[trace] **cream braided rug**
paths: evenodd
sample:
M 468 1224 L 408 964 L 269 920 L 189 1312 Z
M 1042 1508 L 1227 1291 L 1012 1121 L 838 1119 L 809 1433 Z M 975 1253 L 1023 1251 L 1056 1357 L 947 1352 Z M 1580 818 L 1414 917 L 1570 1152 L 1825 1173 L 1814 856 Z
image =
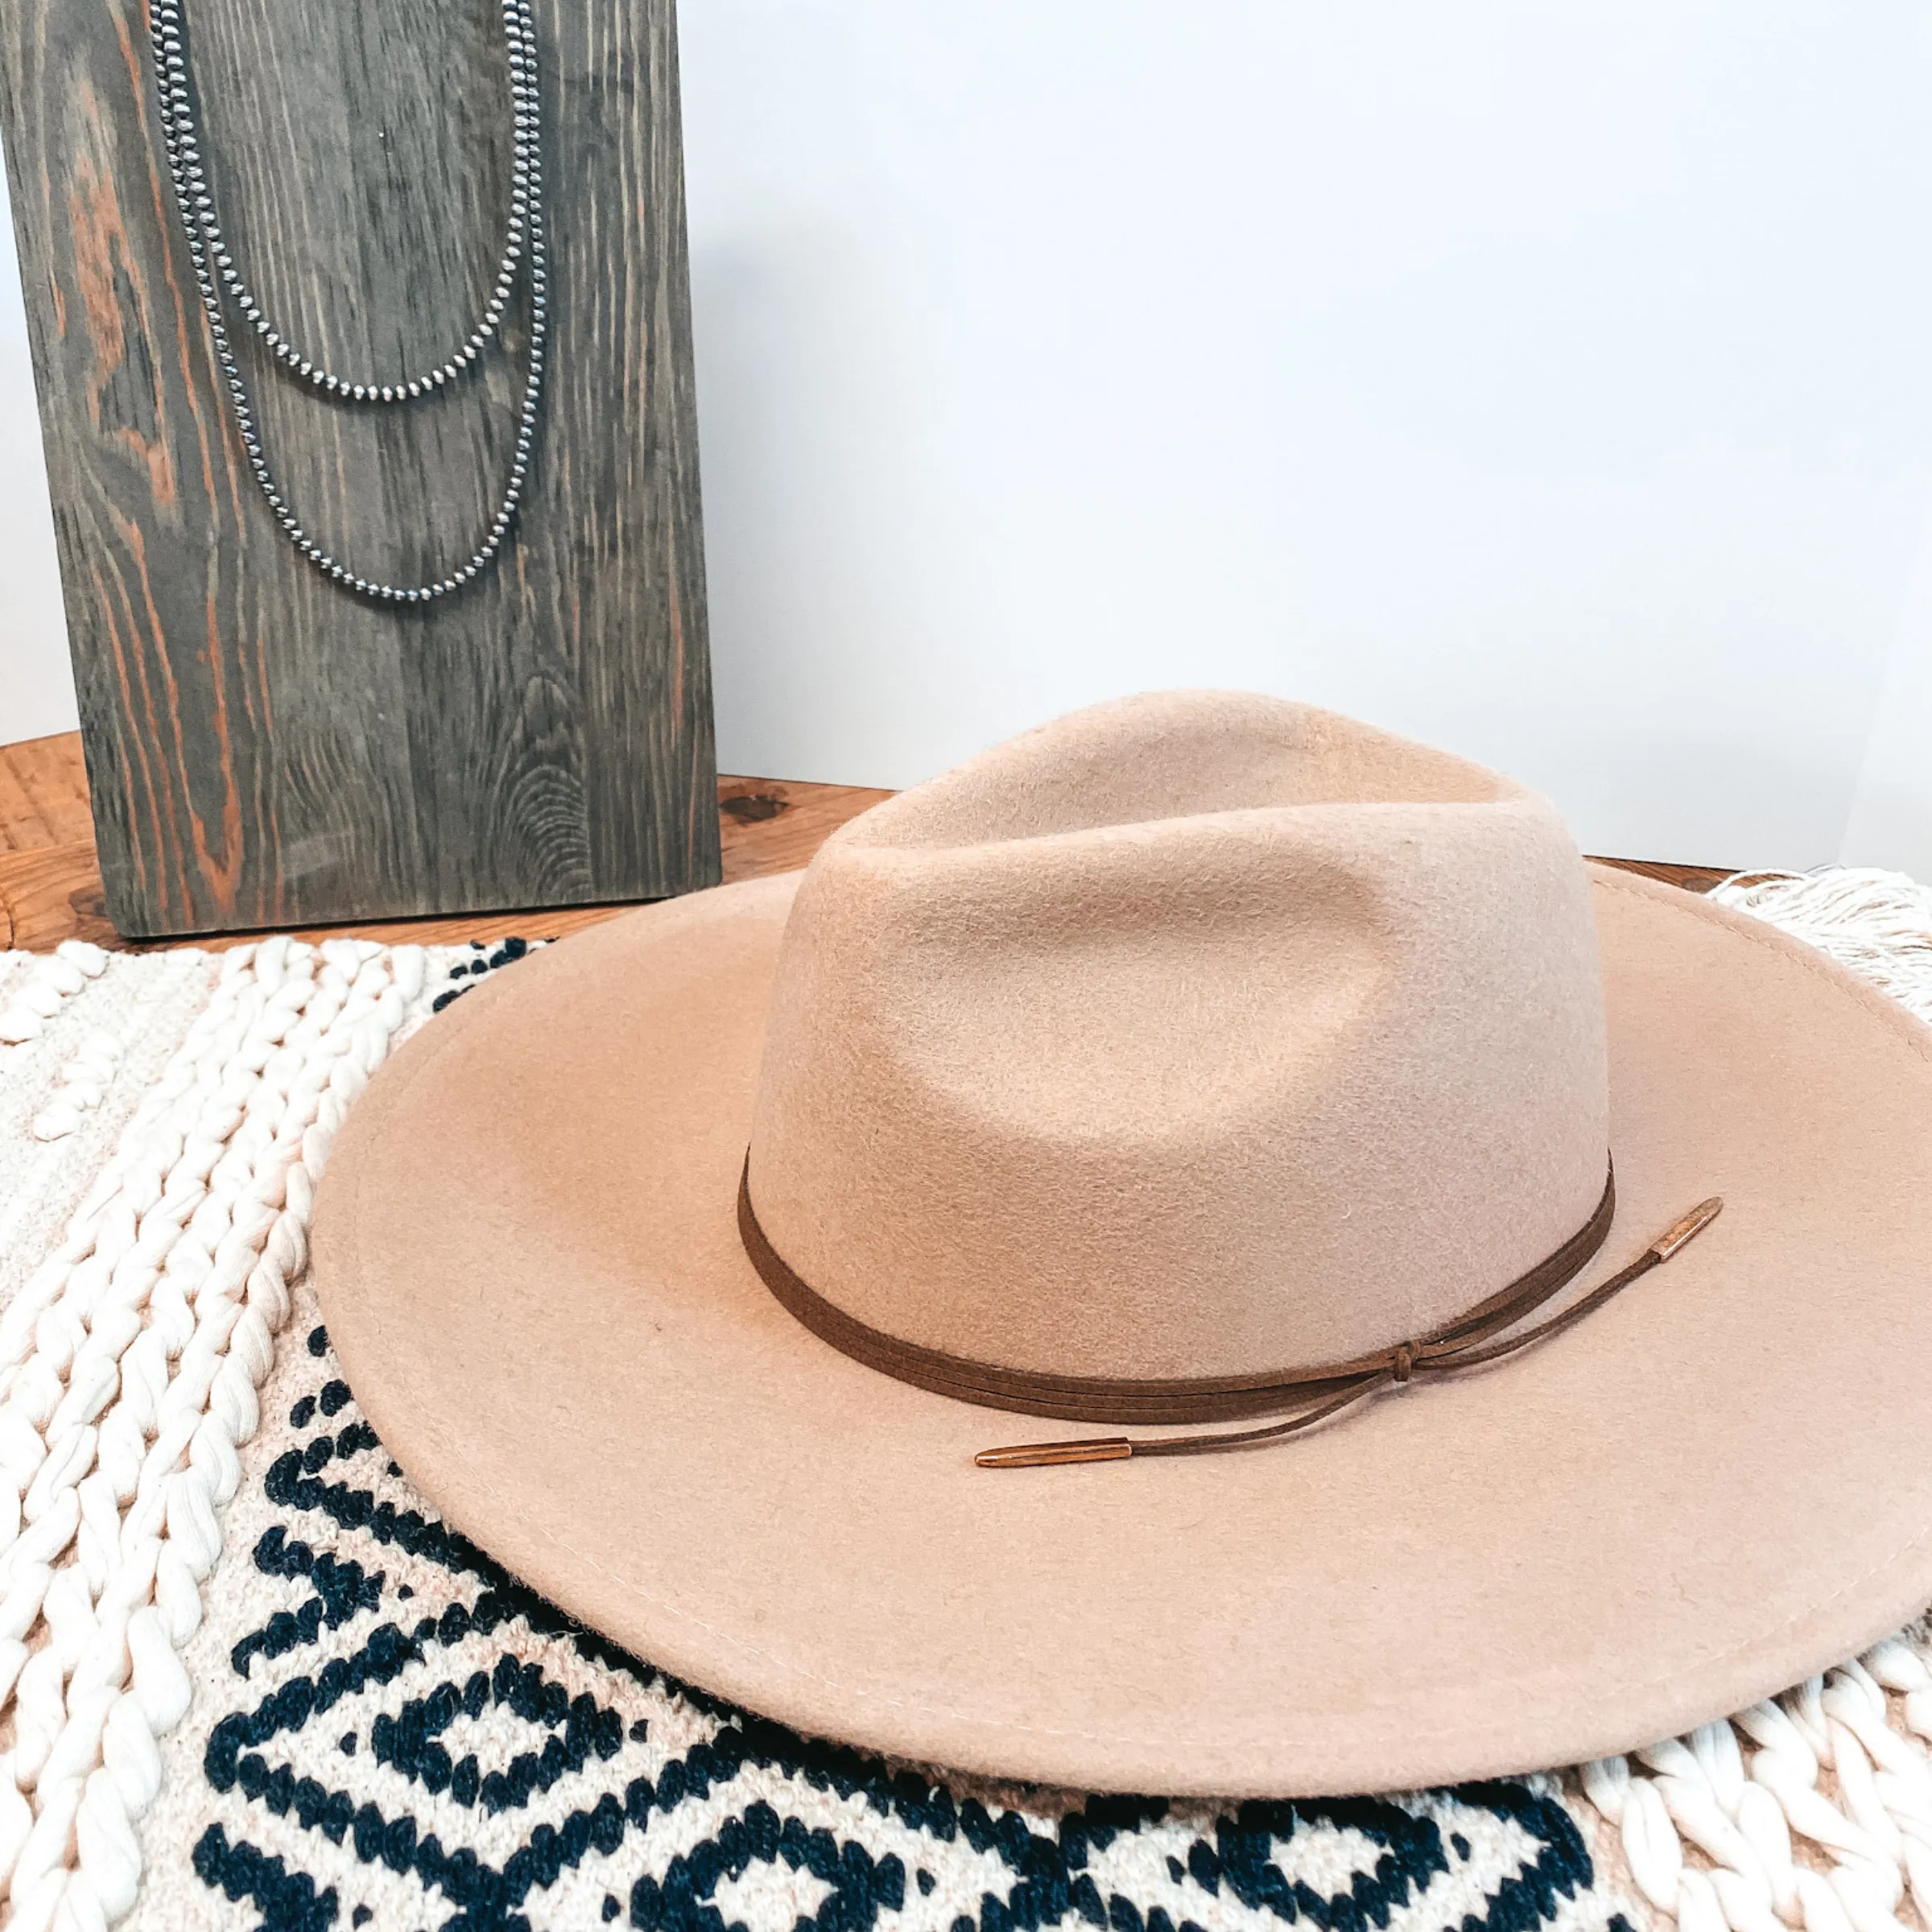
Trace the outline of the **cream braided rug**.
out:
M 303 1269 L 312 1187 L 345 1108 L 398 1039 L 521 952 L 273 942 L 231 953 L 0 955 L 0 1886 L 13 1926 L 314 1929 L 632 1926 L 679 1932 L 1075 1930 L 1211 1932 L 1308 1922 L 1319 1932 L 1629 1932 L 1674 1918 L 1685 1932 L 1884 1932 L 1932 1920 L 1932 1646 L 1918 1626 L 1780 1699 L 1625 1760 L 1396 1799 L 1223 1804 L 1095 1798 L 970 1785 L 809 1740 L 711 1699 L 583 1633 L 435 1519 L 389 1460 L 336 1372 Z M 1724 888 L 1722 896 L 1810 939 L 1932 1018 L 1932 895 L 1896 875 L 1844 872 Z

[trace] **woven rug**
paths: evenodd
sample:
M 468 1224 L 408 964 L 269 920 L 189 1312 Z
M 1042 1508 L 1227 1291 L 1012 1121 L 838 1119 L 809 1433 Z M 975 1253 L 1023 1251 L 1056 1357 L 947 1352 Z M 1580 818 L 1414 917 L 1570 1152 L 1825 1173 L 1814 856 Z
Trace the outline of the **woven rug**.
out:
M 679 1932 L 1023 1931 L 1085 1924 L 1121 1932 L 1211 1932 L 1308 1922 L 1320 1932 L 1638 1932 L 1674 1917 L 1686 1932 L 1870 1932 L 1932 1923 L 1932 1647 L 1917 1626 L 1782 1698 L 1633 1757 L 1445 1791 L 1337 1802 L 1169 1802 L 989 1786 L 803 1738 L 675 1681 L 580 1629 L 436 1518 L 386 1455 L 336 1369 L 303 1268 L 312 1185 L 345 1109 L 396 1042 L 526 950 L 272 942 L 226 953 L 0 955 L 0 1885 L 14 1927 L 378 1928 L 639 1926 Z M 1840 873 L 1728 886 L 1721 896 L 1807 938 L 1932 1018 L 1932 896 L 1893 874 Z

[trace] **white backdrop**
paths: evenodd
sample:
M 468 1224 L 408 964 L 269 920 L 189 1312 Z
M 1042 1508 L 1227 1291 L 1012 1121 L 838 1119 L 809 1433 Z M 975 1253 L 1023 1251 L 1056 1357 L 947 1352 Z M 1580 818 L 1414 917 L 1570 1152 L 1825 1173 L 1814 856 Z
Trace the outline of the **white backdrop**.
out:
M 0 744 L 74 729 L 76 721 L 39 438 L 20 286 L 5 194 L 0 191 Z
M 902 784 L 1061 708 L 1151 684 L 1236 683 L 1315 699 L 1501 765 L 1553 794 L 1589 848 L 1715 863 L 1809 865 L 1840 857 L 1932 868 L 1932 19 L 1915 0 L 1370 0 L 1348 8 L 1287 0 L 682 0 L 682 33 L 699 390 L 721 766 L 774 776 Z

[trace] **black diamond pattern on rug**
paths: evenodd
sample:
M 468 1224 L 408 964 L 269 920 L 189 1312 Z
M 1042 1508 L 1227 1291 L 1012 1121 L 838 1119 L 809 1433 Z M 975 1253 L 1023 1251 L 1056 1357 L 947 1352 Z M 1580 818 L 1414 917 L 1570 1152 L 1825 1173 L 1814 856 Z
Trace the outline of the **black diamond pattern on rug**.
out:
M 250 1562 L 277 1604 L 229 1645 L 226 1704 L 208 1712 L 201 1770 L 217 1809 L 191 1846 L 192 1866 L 209 1894 L 266 1932 L 320 1932 L 339 1925 L 512 1930 L 620 1922 L 653 1932 L 869 1932 L 883 1923 L 952 1932 L 1038 1932 L 1046 1926 L 1168 1932 L 1305 1922 L 1317 1932 L 1525 1932 L 1559 1925 L 1629 1930 L 1592 1899 L 1591 1861 L 1563 1806 L 1522 1784 L 1495 1783 L 1406 1799 L 1224 1805 L 1040 1793 L 956 1784 L 799 1735 L 679 1684 L 578 1627 L 422 1507 L 356 1407 L 318 1327 L 290 1343 L 270 1389 L 301 1388 L 262 1434 Z

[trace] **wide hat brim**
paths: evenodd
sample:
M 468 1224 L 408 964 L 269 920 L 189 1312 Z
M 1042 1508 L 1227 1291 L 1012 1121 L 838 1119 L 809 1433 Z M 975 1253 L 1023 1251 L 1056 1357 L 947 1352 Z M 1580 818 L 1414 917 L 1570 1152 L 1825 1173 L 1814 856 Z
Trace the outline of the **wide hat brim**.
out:
M 1713 1192 L 1726 1211 L 1695 1243 L 1561 1337 L 1487 1369 L 1386 1395 L 1308 1437 L 1261 1452 L 1013 1472 L 976 1468 L 976 1450 L 1067 1430 L 925 1393 L 846 1359 L 781 1309 L 744 1256 L 734 1218 L 774 963 L 796 877 L 722 889 L 640 911 L 568 939 L 486 983 L 402 1049 L 349 1115 L 322 1184 L 314 1235 L 319 1287 L 333 1345 L 385 1446 L 450 1522 L 569 1613 L 675 1674 L 804 1731 L 961 1770 L 1093 1790 L 1287 1796 L 1401 1789 L 1563 1764 L 1637 1746 L 1744 1706 L 1857 1651 L 1932 1600 L 1932 1032 L 1806 947 L 1683 892 L 1593 867 L 1610 1040 L 1617 1219 L 1587 1287 Z

